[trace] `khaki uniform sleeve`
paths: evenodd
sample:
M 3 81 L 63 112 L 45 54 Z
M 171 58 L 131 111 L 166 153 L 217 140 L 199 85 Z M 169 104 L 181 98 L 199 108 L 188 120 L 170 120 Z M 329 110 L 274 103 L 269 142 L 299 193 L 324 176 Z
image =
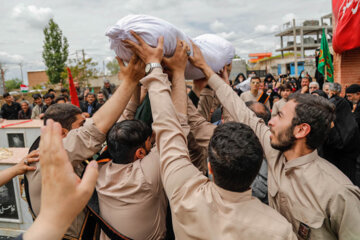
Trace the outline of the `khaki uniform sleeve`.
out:
M 149 94 L 154 122 L 153 123 L 153 128 L 156 134 L 156 141 L 160 155 L 160 170 L 162 182 L 166 193 L 171 202 L 173 194 L 179 190 L 188 181 L 200 178 L 206 180 L 206 177 L 202 175 L 190 161 L 187 149 L 187 140 L 180 123 L 180 121 L 175 111 L 170 95 L 170 85 L 166 74 L 162 73 L 161 69 L 154 69 L 151 74 L 141 80 L 144 86 L 149 90 Z
M 215 109 L 212 109 L 214 105 L 214 103 L 215 95 L 213 90 L 208 88 L 205 88 L 201 91 L 200 96 L 200 97 L 198 105 L 198 110 L 201 115 L 207 120 L 205 121 L 210 121 L 212 112 Z
M 138 105 L 132 101 L 129 101 L 129 102 L 123 112 L 118 121 L 119 122 L 123 121 L 124 120 L 133 120 L 135 116 Z
M 208 122 L 198 111 L 195 107 L 190 99 L 188 97 L 188 103 L 187 107 L 188 115 L 188 121 L 190 128 L 191 133 L 192 132 L 193 136 L 198 144 L 203 147 L 207 147 L 214 130 L 216 126 Z
M 327 211 L 330 212 L 330 225 L 334 232 L 336 232 L 339 239 L 345 239 L 352 240 L 359 239 L 360 235 L 360 191 L 358 187 L 354 185 L 349 185 L 343 188 L 346 190 L 341 190 L 342 192 L 336 194 L 330 201 Z
M 263 120 L 259 118 L 246 106 L 244 102 L 221 78 L 214 73 L 209 80 L 209 84 L 215 92 L 223 107 L 228 111 L 230 115 L 234 120 L 238 122 L 243 123 L 251 127 L 259 139 L 262 146 L 267 159 L 269 167 L 271 167 L 274 165 L 270 162 L 275 159 L 279 152 L 271 147 L 270 142 L 270 137 L 271 133 L 269 127 L 265 124 Z
M 89 118 L 82 127 L 72 130 L 68 134 L 63 140 L 64 147 L 68 154 L 69 158 L 71 162 L 78 161 L 82 161 L 91 157 L 100 150 L 107 136 L 99 130 L 95 125 L 92 118 Z

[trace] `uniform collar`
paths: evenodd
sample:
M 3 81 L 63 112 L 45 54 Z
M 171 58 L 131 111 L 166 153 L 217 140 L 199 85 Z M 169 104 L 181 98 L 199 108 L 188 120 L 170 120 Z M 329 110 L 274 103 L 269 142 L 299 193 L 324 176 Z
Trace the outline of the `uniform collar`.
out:
M 318 153 L 317 150 L 314 150 L 314 151 L 308 154 L 295 159 L 290 161 L 286 161 L 284 157 L 285 172 L 293 168 L 295 168 L 299 166 L 307 164 L 313 161 L 318 157 Z
M 215 187 L 216 191 L 220 194 L 221 198 L 227 201 L 237 203 L 244 201 L 251 200 L 252 196 L 252 190 L 250 189 L 244 192 L 235 192 L 227 190 L 224 189 L 218 186 L 213 182 L 212 183 Z

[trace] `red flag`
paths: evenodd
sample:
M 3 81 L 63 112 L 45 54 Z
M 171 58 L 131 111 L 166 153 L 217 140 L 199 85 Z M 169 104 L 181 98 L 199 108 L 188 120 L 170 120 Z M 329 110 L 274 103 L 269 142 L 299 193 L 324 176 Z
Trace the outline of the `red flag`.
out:
M 77 92 L 74 85 L 73 78 L 71 72 L 71 70 L 67 67 L 69 83 L 70 87 L 70 91 L 71 103 L 76 106 L 80 107 L 79 100 L 77 94 Z
M 332 6 L 336 29 L 334 29 L 333 40 L 333 48 L 335 52 L 339 53 L 359 47 L 360 47 L 360 33 L 359 29 L 360 23 L 360 0 L 332 0 Z

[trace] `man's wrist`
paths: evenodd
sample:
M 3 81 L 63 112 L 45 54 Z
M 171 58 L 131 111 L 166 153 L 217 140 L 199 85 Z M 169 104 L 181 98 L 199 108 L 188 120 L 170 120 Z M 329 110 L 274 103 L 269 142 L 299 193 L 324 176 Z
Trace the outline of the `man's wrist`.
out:
M 154 63 L 159 63 L 160 64 L 161 63 L 161 59 L 151 58 L 152 59 L 147 59 L 145 63 L 145 64 Z

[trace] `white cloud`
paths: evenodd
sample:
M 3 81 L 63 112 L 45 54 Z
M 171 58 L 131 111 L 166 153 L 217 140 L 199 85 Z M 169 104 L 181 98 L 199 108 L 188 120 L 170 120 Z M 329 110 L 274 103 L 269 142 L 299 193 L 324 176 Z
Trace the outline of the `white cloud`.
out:
M 273 33 L 279 30 L 279 26 L 277 25 L 273 25 L 269 27 L 270 26 L 262 25 L 257 25 L 254 30 L 257 33 Z
M 50 8 L 45 8 L 39 7 L 32 5 L 26 6 L 23 4 L 19 4 L 14 7 L 12 14 L 15 19 L 23 20 L 24 21 L 31 26 L 37 28 L 42 28 L 48 23 L 49 19 L 53 17 L 52 9 Z
M 226 25 L 222 22 L 218 20 L 214 20 L 216 21 L 210 24 L 210 29 L 214 32 L 218 33 L 219 32 L 223 32 L 227 30 Z
M 236 40 L 238 38 L 237 34 L 233 31 L 229 32 L 225 32 L 217 33 L 217 35 L 221 37 L 227 39 L 225 40 L 231 41 Z
M 24 60 L 22 56 L 16 54 L 14 55 L 9 54 L 6 52 L 0 52 L 0 62 L 6 64 L 17 64 L 23 61 Z
M 293 13 L 289 13 L 285 15 L 282 17 L 283 24 L 284 23 L 291 21 L 296 18 L 296 15 Z

